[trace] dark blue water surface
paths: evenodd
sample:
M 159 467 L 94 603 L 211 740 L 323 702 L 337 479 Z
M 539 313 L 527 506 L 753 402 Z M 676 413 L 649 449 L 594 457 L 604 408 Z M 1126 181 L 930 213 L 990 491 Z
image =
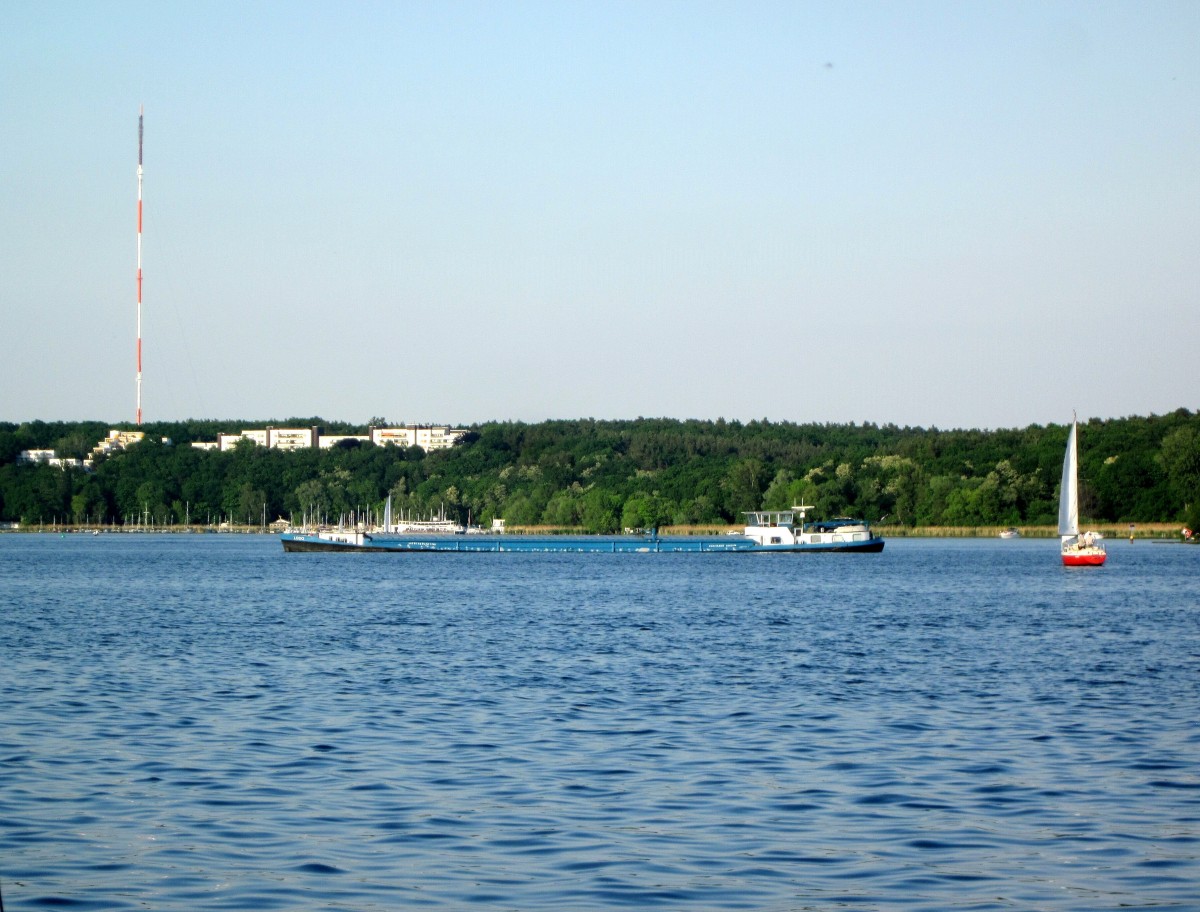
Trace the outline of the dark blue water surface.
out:
M 1087 910 L 1200 907 L 1200 548 L 1112 541 L 1107 567 L 1062 569 L 1055 541 L 891 541 L 882 555 L 284 555 L 277 540 L 260 536 L 0 535 L 0 885 L 5 909 L 320 909 Z

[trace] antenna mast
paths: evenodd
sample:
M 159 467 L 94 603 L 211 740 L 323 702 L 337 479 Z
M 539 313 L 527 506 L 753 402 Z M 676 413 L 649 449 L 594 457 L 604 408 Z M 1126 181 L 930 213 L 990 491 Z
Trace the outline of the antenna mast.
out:
M 142 400 L 141 396 L 142 374 L 142 227 L 143 139 L 143 109 L 140 105 L 139 110 L 138 139 L 138 159 L 137 176 L 138 186 L 137 209 L 137 330 L 136 355 L 136 423 L 140 426 L 142 422 Z

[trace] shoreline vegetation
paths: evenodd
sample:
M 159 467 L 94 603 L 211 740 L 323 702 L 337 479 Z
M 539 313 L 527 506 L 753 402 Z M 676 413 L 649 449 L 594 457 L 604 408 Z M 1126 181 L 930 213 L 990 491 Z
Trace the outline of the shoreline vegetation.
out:
M 81 463 L 114 429 L 100 422 L 0 423 L 0 523 L 20 523 L 22 528 L 171 527 L 270 529 L 367 517 L 379 518 L 389 497 L 396 516 L 412 519 L 438 517 L 485 528 L 502 519 L 508 528 L 613 534 L 627 528 L 717 532 L 739 528 L 745 511 L 786 509 L 805 503 L 808 518 L 861 517 L 887 537 L 987 537 L 1013 526 L 1029 537 L 1053 537 L 1067 428 L 1065 424 L 996 430 L 940 430 L 883 425 L 657 419 L 494 422 L 471 425 L 452 448 L 382 445 L 353 436 L 363 428 L 313 417 L 261 422 L 203 420 L 144 424 L 135 440 Z M 1080 425 L 1080 513 L 1109 538 L 1146 537 L 1200 526 L 1200 414 L 1182 408 L 1167 415 L 1088 421 Z M 225 452 L 191 446 L 258 425 L 277 428 L 321 428 L 339 440 L 329 447 L 284 448 L 242 439 Z M 395 424 L 375 417 L 370 426 Z

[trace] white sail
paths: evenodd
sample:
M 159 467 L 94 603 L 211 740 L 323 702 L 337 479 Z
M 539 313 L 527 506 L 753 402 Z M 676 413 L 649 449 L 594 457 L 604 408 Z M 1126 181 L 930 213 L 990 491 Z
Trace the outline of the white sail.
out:
M 391 532 L 392 520 L 392 498 L 390 492 L 385 503 L 383 518 L 384 533 Z
M 1077 424 L 1074 420 L 1069 435 L 1064 459 L 1061 483 L 1059 518 L 1058 523 L 1060 536 L 1067 538 L 1079 535 L 1078 520 L 1077 450 Z

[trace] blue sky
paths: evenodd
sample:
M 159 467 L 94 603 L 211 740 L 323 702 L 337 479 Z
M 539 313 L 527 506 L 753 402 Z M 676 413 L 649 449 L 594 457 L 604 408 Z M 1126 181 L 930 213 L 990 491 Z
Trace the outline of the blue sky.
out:
M 145 104 L 144 419 L 215 417 L 466 422 L 651 416 L 996 427 L 1196 409 L 1200 319 L 1200 5 L 1194 2 L 526 3 L 51 3 L 11 0 L 0 7 L 0 313 L 6 344 L 0 418 L 133 420 L 137 107 Z

